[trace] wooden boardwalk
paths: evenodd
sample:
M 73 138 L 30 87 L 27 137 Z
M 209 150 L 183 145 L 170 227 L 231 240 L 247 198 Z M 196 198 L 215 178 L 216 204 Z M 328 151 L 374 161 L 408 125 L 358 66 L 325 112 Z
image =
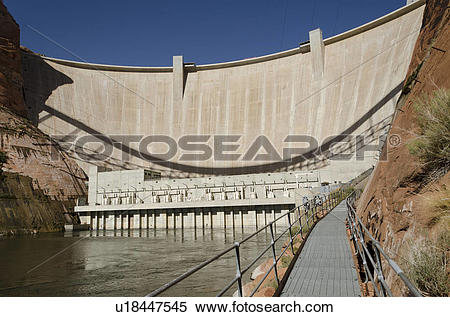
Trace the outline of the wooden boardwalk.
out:
M 361 296 L 360 288 L 354 263 L 346 231 L 345 221 L 347 213 L 345 199 L 316 225 L 307 240 L 280 296 L 308 296 L 312 297 L 329 296 L 335 297 L 350 296 L 350 297 Z

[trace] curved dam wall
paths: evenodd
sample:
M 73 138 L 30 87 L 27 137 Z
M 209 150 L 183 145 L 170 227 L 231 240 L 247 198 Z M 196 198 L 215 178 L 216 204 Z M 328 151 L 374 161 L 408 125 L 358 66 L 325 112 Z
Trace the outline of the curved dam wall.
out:
M 101 65 L 60 60 L 23 53 L 25 95 L 30 118 L 44 132 L 54 136 L 72 151 L 74 156 L 85 170 L 92 164 L 118 169 L 125 168 L 150 168 L 170 177 L 183 177 L 205 175 L 228 175 L 293 170 L 320 169 L 324 171 L 323 181 L 334 181 L 341 175 L 347 180 L 375 164 L 382 138 L 388 130 L 421 24 L 425 1 L 417 1 L 388 15 L 355 29 L 322 41 L 321 32 L 317 30 L 310 32 L 310 42 L 290 50 L 266 56 L 227 63 L 200 65 L 183 63 L 182 56 L 175 57 L 172 67 L 132 67 Z M 357 135 L 364 136 L 370 147 L 364 153 L 364 160 L 354 154 L 349 158 L 336 160 L 336 152 L 353 153 L 347 148 L 359 145 Z M 90 143 L 80 142 L 80 136 L 95 135 Z M 317 151 L 317 144 L 325 144 L 323 151 Z M 155 139 L 145 138 L 154 135 L 163 136 Z M 167 137 L 176 143 L 167 145 Z M 189 143 L 196 143 L 197 147 L 189 147 Z

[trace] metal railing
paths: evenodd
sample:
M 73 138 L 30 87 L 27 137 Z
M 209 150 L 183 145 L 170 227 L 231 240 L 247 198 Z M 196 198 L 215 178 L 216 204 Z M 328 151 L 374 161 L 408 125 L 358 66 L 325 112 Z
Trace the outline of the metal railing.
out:
M 278 287 L 281 281 L 277 266 L 278 263 L 289 248 L 295 255 L 294 241 L 298 236 L 304 238 L 316 222 L 320 212 L 322 217 L 344 199 L 344 192 L 341 188 L 327 195 L 316 196 L 314 199 L 283 214 L 244 239 L 238 242 L 209 259 L 199 264 L 170 282 L 164 285 L 147 295 L 151 297 L 159 295 L 207 266 L 223 257 L 229 253 L 234 251 L 234 255 L 236 264 L 236 276 L 230 281 L 226 285 L 216 296 L 222 296 L 234 286 L 237 286 L 238 295 L 241 297 L 245 295 L 243 289 L 243 277 L 245 273 L 251 273 L 250 269 L 269 251 L 273 260 L 272 264 L 263 277 L 249 294 L 250 297 L 256 293 L 273 270 L 275 278 Z M 241 246 L 245 243 L 265 230 L 269 230 L 270 234 L 270 244 L 243 268 L 241 266 Z M 281 252 L 277 257 L 277 243 L 283 236 L 288 234 L 289 240 L 289 244 L 282 248 Z M 276 224 L 283 219 L 287 220 L 288 226 L 278 236 L 276 233 Z M 298 225 L 298 229 L 293 231 Z M 292 217 L 296 218 L 293 221 Z
M 357 193 L 353 192 L 346 200 L 348 215 L 348 221 L 351 233 L 351 239 L 355 248 L 356 254 L 358 258 L 362 263 L 365 271 L 365 281 L 362 283 L 366 283 L 370 280 L 376 296 L 394 296 L 386 281 L 381 260 L 381 255 L 390 266 L 390 267 L 398 276 L 409 290 L 413 296 L 419 297 L 423 296 L 417 288 L 410 281 L 396 262 L 389 257 L 383 249 L 378 241 L 374 238 L 358 216 L 353 205 L 357 197 Z

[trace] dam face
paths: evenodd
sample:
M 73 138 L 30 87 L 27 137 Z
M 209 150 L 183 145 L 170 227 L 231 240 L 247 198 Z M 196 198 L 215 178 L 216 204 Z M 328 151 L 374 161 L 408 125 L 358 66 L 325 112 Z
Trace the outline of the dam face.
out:
M 186 64 L 180 56 L 174 57 L 172 67 L 134 67 L 99 65 L 59 60 L 23 53 L 26 104 L 29 108 L 30 118 L 44 132 L 58 139 L 72 151 L 86 172 L 90 164 L 119 169 L 149 168 L 169 177 L 186 177 L 210 175 L 228 175 L 282 171 L 321 169 L 322 182 L 347 181 L 374 165 L 391 121 L 420 28 L 425 1 L 417 1 L 386 16 L 350 31 L 324 40 L 319 29 L 310 33 L 310 42 L 290 50 L 262 57 L 218 64 L 204 65 Z M 361 142 L 368 146 L 363 158 L 357 156 L 351 149 L 357 147 Z M 351 153 L 344 159 L 335 159 L 339 152 Z M 325 151 L 317 151 L 321 143 L 326 145 Z M 95 135 L 80 142 L 80 137 Z

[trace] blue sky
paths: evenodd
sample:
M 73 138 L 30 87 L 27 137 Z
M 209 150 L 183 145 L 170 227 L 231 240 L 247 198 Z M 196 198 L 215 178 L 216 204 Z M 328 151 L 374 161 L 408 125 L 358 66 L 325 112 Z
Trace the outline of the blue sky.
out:
M 124 65 L 165 66 L 171 65 L 173 55 L 184 55 L 185 62 L 193 62 L 197 64 L 206 64 L 259 56 L 295 47 L 301 42 L 308 40 L 308 32 L 320 26 L 326 38 L 363 24 L 399 8 L 405 4 L 406 0 L 242 0 L 183 0 L 131 0 L 127 1 L 87 0 L 70 1 L 54 0 L 3 0 L 7 7 L 21 27 L 21 44 L 47 56 L 73 60 L 80 60 L 38 34 L 33 28 L 44 34 L 72 52 L 84 61 L 96 63 Z

